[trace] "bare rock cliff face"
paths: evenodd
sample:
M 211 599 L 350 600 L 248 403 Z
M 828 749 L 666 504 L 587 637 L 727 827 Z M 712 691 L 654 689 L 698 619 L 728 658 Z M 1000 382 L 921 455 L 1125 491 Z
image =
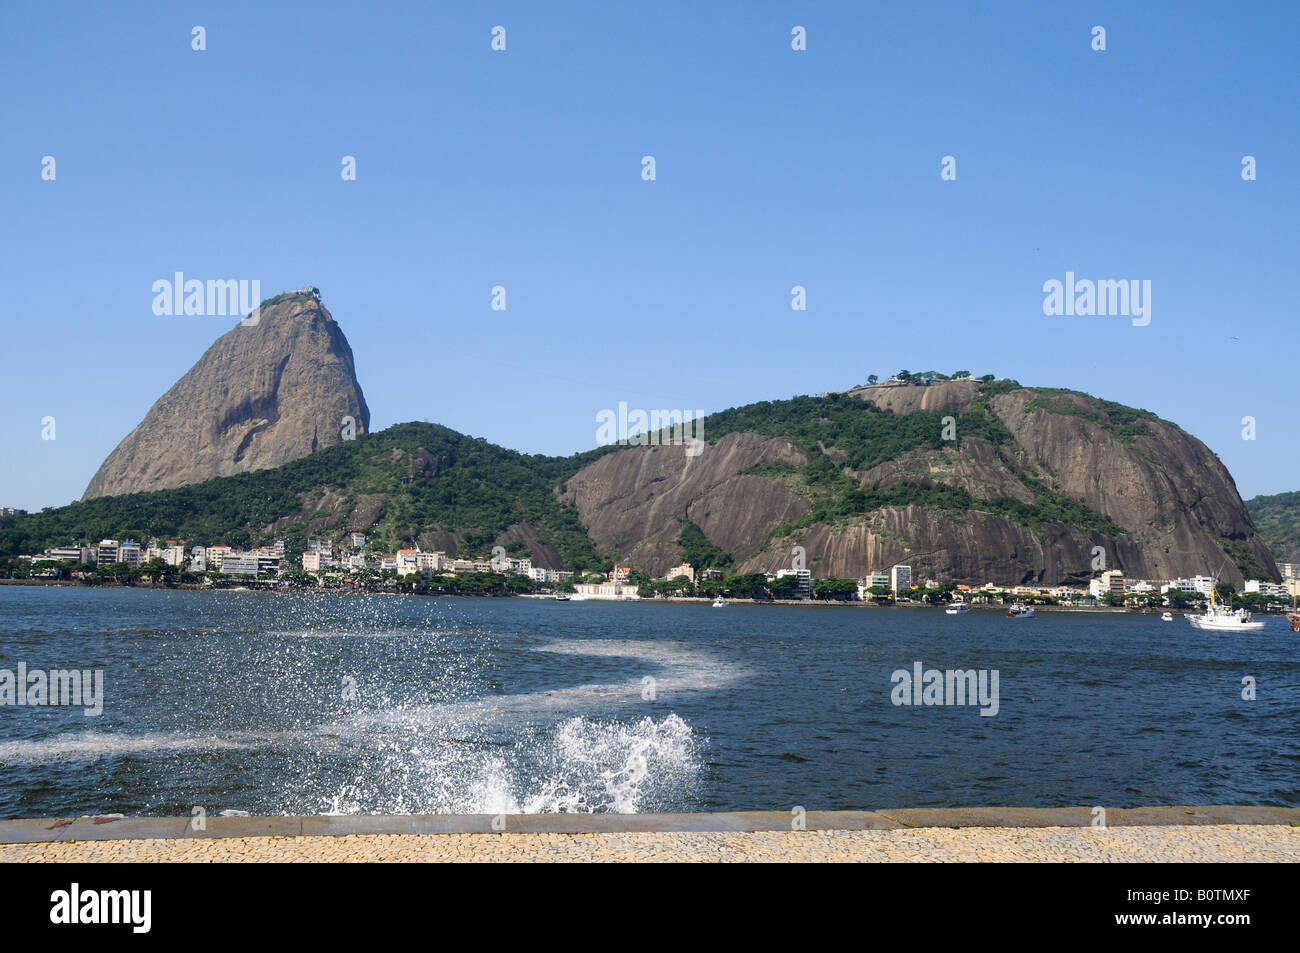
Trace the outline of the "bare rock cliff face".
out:
M 369 412 L 356 377 L 352 352 L 345 336 L 328 311 L 310 293 L 279 296 L 264 308 L 256 325 L 238 325 L 217 340 L 179 381 L 153 405 L 142 421 L 105 460 L 87 487 L 83 499 L 173 488 L 214 478 L 279 466 L 340 442 L 346 418 L 352 418 L 358 435 L 369 431 Z
M 1064 495 L 1079 500 L 1129 530 L 1140 551 L 1139 558 L 1121 566 L 1128 575 L 1146 578 L 1167 578 L 1209 574 L 1241 586 L 1243 579 L 1218 542 L 1226 539 L 1250 552 L 1264 569 L 1276 576 L 1276 564 L 1252 523 L 1229 472 L 1209 447 L 1177 427 L 1158 419 L 1144 422 L 1148 432 L 1123 442 L 1086 419 L 1028 407 L 1036 394 L 1031 390 L 1019 390 L 993 398 L 991 408 L 1014 435 L 1021 463 Z M 1069 396 L 1054 398 L 1059 403 L 1080 402 Z
M 743 471 L 760 463 L 795 466 L 807 463 L 808 454 L 787 438 L 770 438 L 750 433 L 725 435 L 697 457 L 689 457 L 683 445 L 631 448 L 602 457 L 569 480 L 563 500 L 575 503 L 596 549 L 637 567 L 660 574 L 681 561 L 676 541 L 685 518 L 695 522 L 716 545 L 736 554 L 754 552 L 766 539 L 768 527 L 785 520 L 795 520 L 808 512 L 809 503 L 782 483 Z

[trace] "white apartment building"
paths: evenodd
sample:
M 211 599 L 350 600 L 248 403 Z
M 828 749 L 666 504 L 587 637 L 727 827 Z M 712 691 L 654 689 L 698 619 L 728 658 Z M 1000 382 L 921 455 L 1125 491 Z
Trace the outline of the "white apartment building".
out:
M 256 552 L 236 552 L 230 551 L 223 556 L 220 568 L 222 575 L 243 575 L 255 577 L 259 575 L 259 558 Z
M 93 563 L 95 559 L 94 551 L 91 547 L 71 546 L 63 546 L 49 549 L 46 554 L 48 559 L 54 561 L 64 561 L 80 563 Z
M 577 594 L 593 599 L 612 599 L 616 600 L 631 599 L 639 599 L 638 586 L 623 582 L 613 581 L 607 581 L 598 584 L 590 583 L 576 584 L 575 589 Z
M 406 549 L 397 551 L 394 567 L 400 576 L 426 572 L 437 573 L 449 568 L 452 563 L 462 561 L 447 561 L 443 552 L 425 552 L 418 549 Z
M 906 590 L 911 588 L 911 567 L 904 565 L 894 565 L 890 571 L 890 588 L 896 594 L 900 589 Z
M 811 598 L 811 571 L 806 569 L 782 569 L 777 571 L 776 576 L 777 579 L 793 576 L 798 579 L 798 585 L 797 590 L 801 599 L 807 599 Z
M 208 564 L 211 569 L 219 571 L 223 571 L 223 562 L 226 557 L 235 551 L 229 545 L 208 546 L 206 551 Z
M 1288 587 L 1285 583 L 1275 584 L 1267 581 L 1255 580 L 1245 580 L 1244 587 L 1244 593 L 1254 593 L 1265 596 L 1283 598 L 1287 597 L 1291 594 Z
M 1170 580 L 1160 588 L 1161 594 L 1165 594 L 1172 588 L 1188 594 L 1195 593 L 1208 597 L 1217 584 L 1217 578 L 1199 575 L 1191 578 L 1179 578 Z
M 684 576 L 688 578 L 693 585 L 695 582 L 695 569 L 689 564 L 684 563 L 680 565 L 669 569 L 663 578 L 669 580 L 673 579 L 679 576 Z
M 530 557 L 510 557 L 503 561 L 501 568 L 510 573 L 529 576 L 532 570 L 532 563 Z

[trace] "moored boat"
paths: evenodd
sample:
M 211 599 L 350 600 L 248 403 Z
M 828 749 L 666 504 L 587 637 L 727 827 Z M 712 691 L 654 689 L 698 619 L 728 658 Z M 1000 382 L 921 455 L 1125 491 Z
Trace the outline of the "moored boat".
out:
M 1015 603 L 1007 609 L 1006 616 L 1009 618 L 1027 618 L 1035 616 L 1033 608 L 1023 603 Z
M 1173 616 L 1170 611 L 1164 611 L 1161 616 L 1161 620 L 1167 622 L 1173 622 Z
M 956 615 L 970 612 L 970 606 L 964 602 L 954 602 L 945 608 L 945 614 Z
M 712 607 L 716 608 L 721 607 L 725 607 L 728 605 L 728 601 L 722 596 L 718 596 L 712 604 Z
M 1204 614 L 1197 616 L 1188 615 L 1188 620 L 1194 626 L 1200 629 L 1214 631 L 1255 631 L 1263 629 L 1265 625 L 1264 620 L 1253 620 L 1251 613 L 1245 609 L 1232 610 L 1218 600 L 1215 590 L 1211 588 L 1210 601 Z

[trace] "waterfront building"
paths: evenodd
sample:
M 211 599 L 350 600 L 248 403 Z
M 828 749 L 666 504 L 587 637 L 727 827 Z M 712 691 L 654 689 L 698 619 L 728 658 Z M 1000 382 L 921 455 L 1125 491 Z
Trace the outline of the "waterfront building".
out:
M 680 565 L 669 569 L 663 578 L 667 580 L 673 579 L 679 576 L 685 576 L 693 585 L 695 581 L 695 572 L 694 567 L 686 563 Z
M 233 552 L 232 546 L 224 545 L 210 546 L 206 549 L 207 561 L 209 568 L 219 571 L 223 571 L 223 562 L 226 557 Z
M 806 569 L 782 569 L 777 571 L 776 578 L 779 579 L 791 576 L 796 577 L 798 581 L 797 591 L 800 599 L 807 599 L 811 598 L 811 571 Z
M 283 550 L 272 547 L 261 547 L 247 555 L 252 555 L 256 558 L 257 572 L 258 577 L 278 575 L 284 554 Z
M 535 582 L 550 584 L 565 582 L 572 578 L 573 574 L 571 571 L 554 570 L 537 567 L 532 567 L 527 574 Z
M 445 562 L 445 553 L 441 551 L 427 552 L 417 550 L 415 556 L 415 565 L 417 570 L 422 572 L 426 570 L 433 573 L 440 572 Z
M 582 583 L 575 586 L 576 593 L 591 599 L 612 599 L 616 600 L 631 599 L 639 599 L 638 589 L 636 585 L 611 580 L 597 584 L 593 583 Z
M 92 547 L 71 545 L 51 548 L 47 550 L 46 556 L 53 561 L 83 563 L 92 563 L 96 560 Z
M 1289 587 L 1284 583 L 1278 585 L 1268 581 L 1254 580 L 1246 580 L 1244 584 L 1244 592 L 1257 594 L 1270 597 L 1284 598 L 1290 595 Z
M 141 565 L 142 559 L 142 550 L 139 544 L 132 540 L 125 540 L 118 547 L 116 561 L 123 563 L 132 568 L 137 568 Z
M 257 576 L 259 567 L 258 554 L 253 552 L 238 552 L 230 551 L 223 555 L 219 569 L 223 575 L 244 576 Z
M 890 588 L 896 595 L 899 590 L 909 590 L 911 587 L 911 567 L 906 565 L 894 565 L 890 571 Z

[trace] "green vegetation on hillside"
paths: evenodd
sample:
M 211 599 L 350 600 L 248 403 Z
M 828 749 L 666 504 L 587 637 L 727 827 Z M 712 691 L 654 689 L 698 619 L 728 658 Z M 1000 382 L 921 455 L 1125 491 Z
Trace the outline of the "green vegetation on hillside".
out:
M 1291 563 L 1300 562 L 1300 490 L 1278 494 L 1257 496 L 1244 502 L 1255 526 L 1277 561 Z
M 912 505 L 948 514 L 976 511 L 1003 516 L 1015 523 L 1037 530 L 1047 523 L 1060 523 L 1088 532 L 1101 533 L 1112 537 L 1127 534 L 1126 530 L 1082 504 L 1054 494 L 1043 492 L 1033 504 L 1007 497 L 975 498 L 965 488 L 947 485 L 901 482 L 886 486 L 854 487 L 816 501 L 808 513 L 795 524 L 783 523 L 773 528 L 772 536 L 782 536 L 816 523 L 833 523 L 847 518 L 867 515 L 883 507 L 901 507 Z
M 847 394 L 830 394 L 823 397 L 800 396 L 787 401 L 761 402 L 712 414 L 705 419 L 705 436 L 711 443 L 730 432 L 749 432 L 791 438 L 812 455 L 821 455 L 820 445 L 845 452 L 845 465 L 863 471 L 912 450 L 960 446 L 963 440 L 979 438 L 997 445 L 1011 440 L 1004 426 L 982 407 L 954 416 L 956 440 L 944 440 L 944 419 L 948 414 L 935 411 L 920 411 L 899 415 Z
M 1036 392 L 1048 395 L 1031 398 L 1025 405 L 1026 410 L 1042 409 L 1051 413 L 1080 417 L 1092 423 L 1126 444 L 1131 442 L 1134 437 L 1152 434 L 1147 422 L 1161 420 L 1158 416 L 1148 411 L 1091 396 L 1082 392 L 1055 388 L 1033 388 Z M 1091 409 L 1081 408 L 1070 402 L 1052 399 L 1052 395 L 1068 395 L 1084 398 L 1090 404 Z
M 698 572 L 707 568 L 725 569 L 733 565 L 733 557 L 710 541 L 699 526 L 690 520 L 682 520 L 682 529 L 676 541 L 683 551 L 683 560 Z
M 72 541 L 96 541 L 105 537 L 147 539 L 153 536 L 243 547 L 286 538 L 291 556 L 301 551 L 309 526 L 296 518 L 271 529 L 271 524 L 296 514 L 324 490 L 335 490 L 345 496 L 336 516 L 310 534 L 342 533 L 348 514 L 363 495 L 384 497 L 377 524 L 367 531 L 378 544 L 393 548 L 412 545 L 421 532 L 435 526 L 458 535 L 465 553 L 485 552 L 511 524 L 538 523 L 542 540 L 556 546 L 568 569 L 604 569 L 573 507 L 561 504 L 552 488 L 567 471 L 560 458 L 526 456 L 432 424 L 409 423 L 347 441 L 283 466 L 171 490 L 101 498 L 0 521 L 0 554 L 30 553 Z
M 1272 580 L 1273 574 L 1264 568 L 1255 555 L 1242 542 L 1226 538 L 1220 538 L 1219 543 L 1222 549 L 1233 562 L 1242 575 L 1244 579 Z

